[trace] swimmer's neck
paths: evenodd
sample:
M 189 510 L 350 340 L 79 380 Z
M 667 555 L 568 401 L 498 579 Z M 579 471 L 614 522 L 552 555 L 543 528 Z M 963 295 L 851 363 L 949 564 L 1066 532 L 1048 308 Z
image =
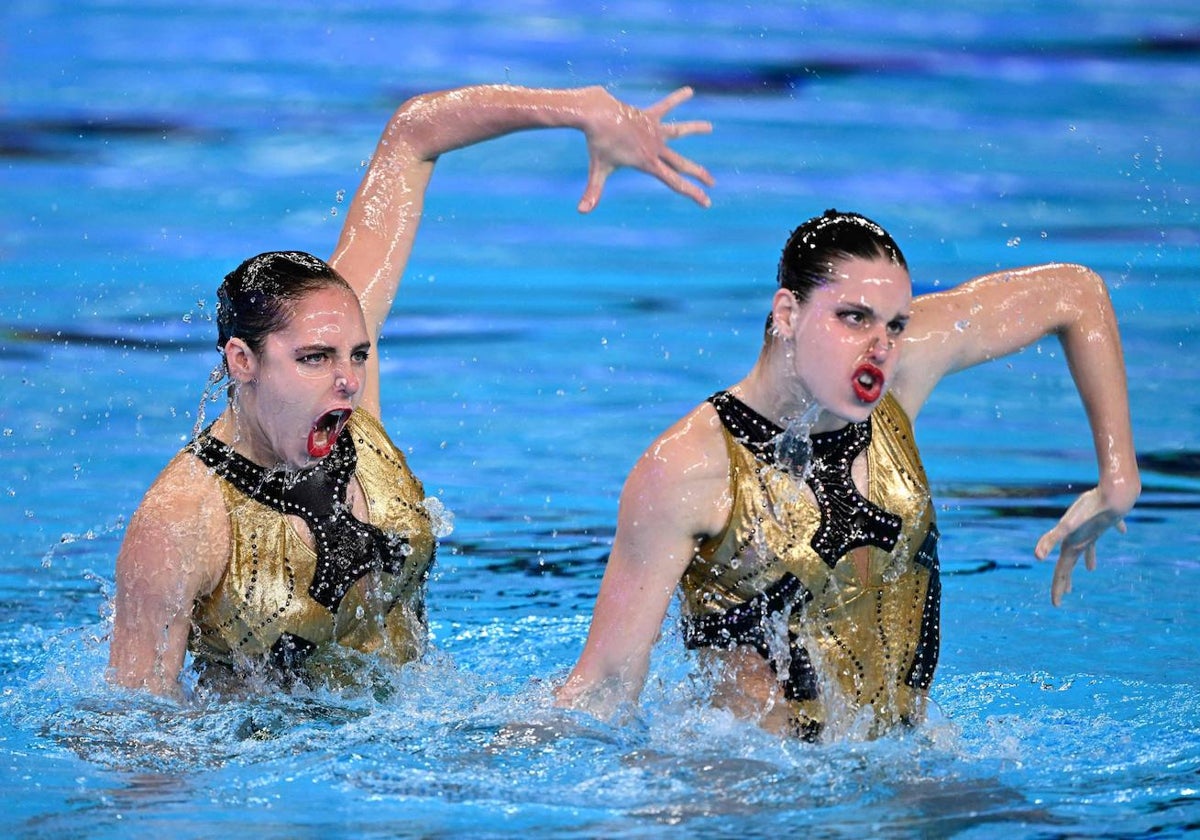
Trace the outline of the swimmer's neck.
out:
M 783 428 L 803 420 L 811 433 L 825 433 L 843 428 L 850 422 L 820 407 L 806 389 L 790 377 L 789 387 L 782 387 L 756 365 L 745 378 L 729 388 L 729 392 L 758 413 Z
M 269 443 L 266 435 L 247 415 L 245 409 L 230 405 L 225 408 L 211 426 L 209 433 L 212 437 L 231 448 L 238 454 L 261 468 L 268 470 L 297 470 L 312 466 L 316 461 L 309 461 L 300 464 L 290 463 L 286 457 L 279 455 Z

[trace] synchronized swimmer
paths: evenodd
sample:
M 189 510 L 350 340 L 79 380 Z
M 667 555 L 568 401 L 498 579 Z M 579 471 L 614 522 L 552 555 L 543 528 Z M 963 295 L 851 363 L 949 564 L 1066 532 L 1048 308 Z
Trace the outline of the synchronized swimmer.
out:
M 558 695 L 558 702 L 607 718 L 639 698 L 652 650 L 674 592 L 683 598 L 683 637 L 713 674 L 713 702 L 770 729 L 812 740 L 834 738 L 849 731 L 881 732 L 923 719 L 940 647 L 940 580 L 934 507 L 911 423 L 942 377 L 1018 350 L 1051 334 L 1059 338 L 1091 424 L 1099 484 L 1081 495 L 1034 548 L 1042 560 L 1061 547 L 1050 590 L 1055 605 L 1070 591 L 1072 571 L 1080 555 L 1094 569 L 1096 539 L 1131 510 L 1140 490 L 1117 323 L 1102 278 L 1082 266 L 1054 264 L 997 272 L 948 291 L 914 298 L 906 260 L 890 234 L 860 214 L 830 211 L 797 227 L 783 249 L 760 356 L 744 378 L 707 399 L 656 439 L 636 463 L 621 493 L 617 529 L 583 654 Z
M 620 102 L 600 87 L 559 90 L 480 86 L 417 96 L 398 108 L 383 133 L 329 262 L 301 252 L 269 252 L 249 259 L 227 276 L 218 291 L 218 348 L 229 384 L 229 406 L 170 462 L 150 488 L 130 521 L 119 554 L 109 678 L 117 684 L 175 696 L 189 648 L 202 678 L 221 687 L 242 685 L 251 677 L 322 680 L 324 662 L 341 673 L 338 651 L 355 650 L 401 664 L 420 655 L 427 638 L 424 599 L 426 577 L 436 549 L 437 511 L 425 503 L 423 488 L 380 423 L 380 371 L 374 351 L 410 255 L 432 170 L 440 154 L 524 129 L 565 127 L 580 130 L 587 140 L 590 172 L 578 209 L 586 214 L 597 205 L 609 173 L 620 166 L 640 169 L 705 207 L 710 202 L 701 185 L 712 184 L 708 171 L 672 150 L 666 141 L 711 130 L 707 121 L 663 122 L 663 116 L 692 95 L 683 87 L 644 111 Z
M 1059 550 L 1051 585 L 1053 604 L 1067 595 L 1078 558 L 1094 569 L 1097 538 L 1122 522 L 1140 494 L 1119 330 L 1102 278 L 1082 265 L 1049 264 L 996 272 L 943 292 L 913 297 L 907 261 L 890 233 L 863 215 L 830 210 L 796 227 L 783 249 L 759 358 L 742 379 L 710 396 L 651 443 L 632 470 L 621 493 L 616 533 L 583 653 L 557 694 L 557 704 L 610 719 L 618 708 L 637 703 L 670 600 L 682 597 L 683 638 L 712 676 L 712 702 L 772 731 L 816 741 L 860 730 L 874 735 L 923 719 L 941 641 L 938 527 L 912 424 L 942 377 L 1019 350 L 1049 335 L 1058 337 L 1090 423 L 1100 477 L 1034 546 L 1040 560 Z M 400 664 L 420 657 L 426 645 L 425 582 L 436 552 L 440 516 L 381 423 L 377 343 L 410 255 L 434 163 L 446 152 L 523 129 L 578 128 L 587 138 L 590 166 L 580 212 L 595 208 L 609 174 L 618 167 L 638 168 L 705 207 L 712 178 L 704 168 L 671 149 L 666 141 L 712 130 L 707 121 L 663 122 L 664 116 L 692 94 L 684 87 L 644 111 L 624 104 L 599 87 L 559 90 L 482 86 L 417 96 L 398 109 L 385 129 L 329 261 L 291 250 L 259 254 L 229 273 L 218 291 L 218 345 L 229 405 L 162 470 L 130 521 L 119 555 L 109 678 L 120 685 L 177 697 L 189 650 L 204 681 L 235 687 L 256 674 L 278 682 L 324 679 L 338 670 L 338 651 L 354 650 Z

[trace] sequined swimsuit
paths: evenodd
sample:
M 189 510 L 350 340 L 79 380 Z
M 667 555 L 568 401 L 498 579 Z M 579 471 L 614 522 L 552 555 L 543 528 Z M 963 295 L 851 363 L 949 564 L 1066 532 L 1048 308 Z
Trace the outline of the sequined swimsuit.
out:
M 731 515 L 723 531 L 703 541 L 682 579 L 684 640 L 689 647 L 725 650 L 748 646 L 766 659 L 777 675 L 795 732 L 814 739 L 830 726 L 843 727 L 870 707 L 875 730 L 921 718 L 938 656 L 940 591 L 936 524 L 926 479 L 905 413 L 889 394 L 866 421 L 812 437 L 812 473 L 805 479 L 812 496 L 804 493 L 786 464 L 777 463 L 775 442 L 784 430 L 724 391 L 709 399 L 720 416 L 730 462 Z M 868 460 L 868 498 L 857 492 L 850 475 L 851 463 L 865 448 Z M 865 547 L 869 554 L 867 579 L 861 580 L 850 553 Z
M 191 647 L 201 665 L 215 663 L 238 670 L 269 668 L 288 674 L 298 673 L 310 655 L 331 643 L 403 662 L 419 656 L 425 641 L 424 584 L 436 548 L 422 487 L 378 421 L 367 412 L 355 411 L 332 451 L 317 467 L 299 471 L 267 470 L 245 459 L 205 430 L 187 449 L 211 468 L 219 481 L 231 528 L 231 557 L 217 588 L 197 603 Z M 368 505 L 368 522 L 356 520 L 345 503 L 348 484 L 357 479 Z M 289 516 L 301 518 L 310 532 L 316 550 L 303 540 Z

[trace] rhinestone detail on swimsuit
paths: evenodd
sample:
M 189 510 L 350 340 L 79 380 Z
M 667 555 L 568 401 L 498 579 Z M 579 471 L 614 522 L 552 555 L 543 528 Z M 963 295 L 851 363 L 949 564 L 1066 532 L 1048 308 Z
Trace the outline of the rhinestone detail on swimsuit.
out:
M 811 435 L 812 457 L 810 473 L 805 480 L 815 496 L 822 520 L 811 541 L 812 549 L 832 568 L 842 556 L 854 549 L 869 545 L 890 551 L 895 547 L 902 525 L 901 517 L 879 507 L 861 494 L 853 481 L 851 470 L 855 458 L 870 445 L 872 433 L 871 419 L 849 425 L 836 431 Z M 759 460 L 788 471 L 791 465 L 776 464 L 774 442 L 785 430 L 728 392 L 722 391 L 708 398 L 730 432 L 743 441 Z
M 312 533 L 317 555 L 317 564 L 308 594 L 334 613 L 351 587 L 365 575 L 375 570 L 398 575 L 404 567 L 408 550 L 408 540 L 402 536 L 384 534 L 378 527 L 355 518 L 346 503 L 347 491 L 357 466 L 357 454 L 350 435 L 340 435 L 332 451 L 316 466 L 300 470 L 266 469 L 248 460 L 205 430 L 190 446 L 191 451 L 216 473 L 249 497 L 282 513 L 302 517 Z

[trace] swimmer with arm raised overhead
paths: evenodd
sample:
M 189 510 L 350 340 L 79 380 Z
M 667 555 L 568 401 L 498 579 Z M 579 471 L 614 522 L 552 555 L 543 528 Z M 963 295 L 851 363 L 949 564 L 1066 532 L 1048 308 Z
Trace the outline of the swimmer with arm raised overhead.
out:
M 667 141 L 711 130 L 706 121 L 664 122 L 665 115 L 692 95 L 685 87 L 645 110 L 622 103 L 600 87 L 558 90 L 479 86 L 415 96 L 395 111 L 380 139 L 329 261 L 296 251 L 267 252 L 247 260 L 225 278 L 218 292 L 219 372 L 228 378 L 228 407 L 163 469 L 131 518 L 117 559 L 115 609 L 108 675 L 115 684 L 178 696 L 181 671 L 190 648 L 202 672 L 242 681 L 249 672 L 304 679 L 313 653 L 342 646 L 402 663 L 419 655 L 425 642 L 424 585 L 435 551 L 438 514 L 381 424 L 377 343 L 409 258 L 434 164 L 446 152 L 517 131 L 559 127 L 580 130 L 586 137 L 590 168 L 578 209 L 585 214 L 597 206 L 609 175 L 621 166 L 641 170 L 705 207 L 708 171 L 672 149 Z

